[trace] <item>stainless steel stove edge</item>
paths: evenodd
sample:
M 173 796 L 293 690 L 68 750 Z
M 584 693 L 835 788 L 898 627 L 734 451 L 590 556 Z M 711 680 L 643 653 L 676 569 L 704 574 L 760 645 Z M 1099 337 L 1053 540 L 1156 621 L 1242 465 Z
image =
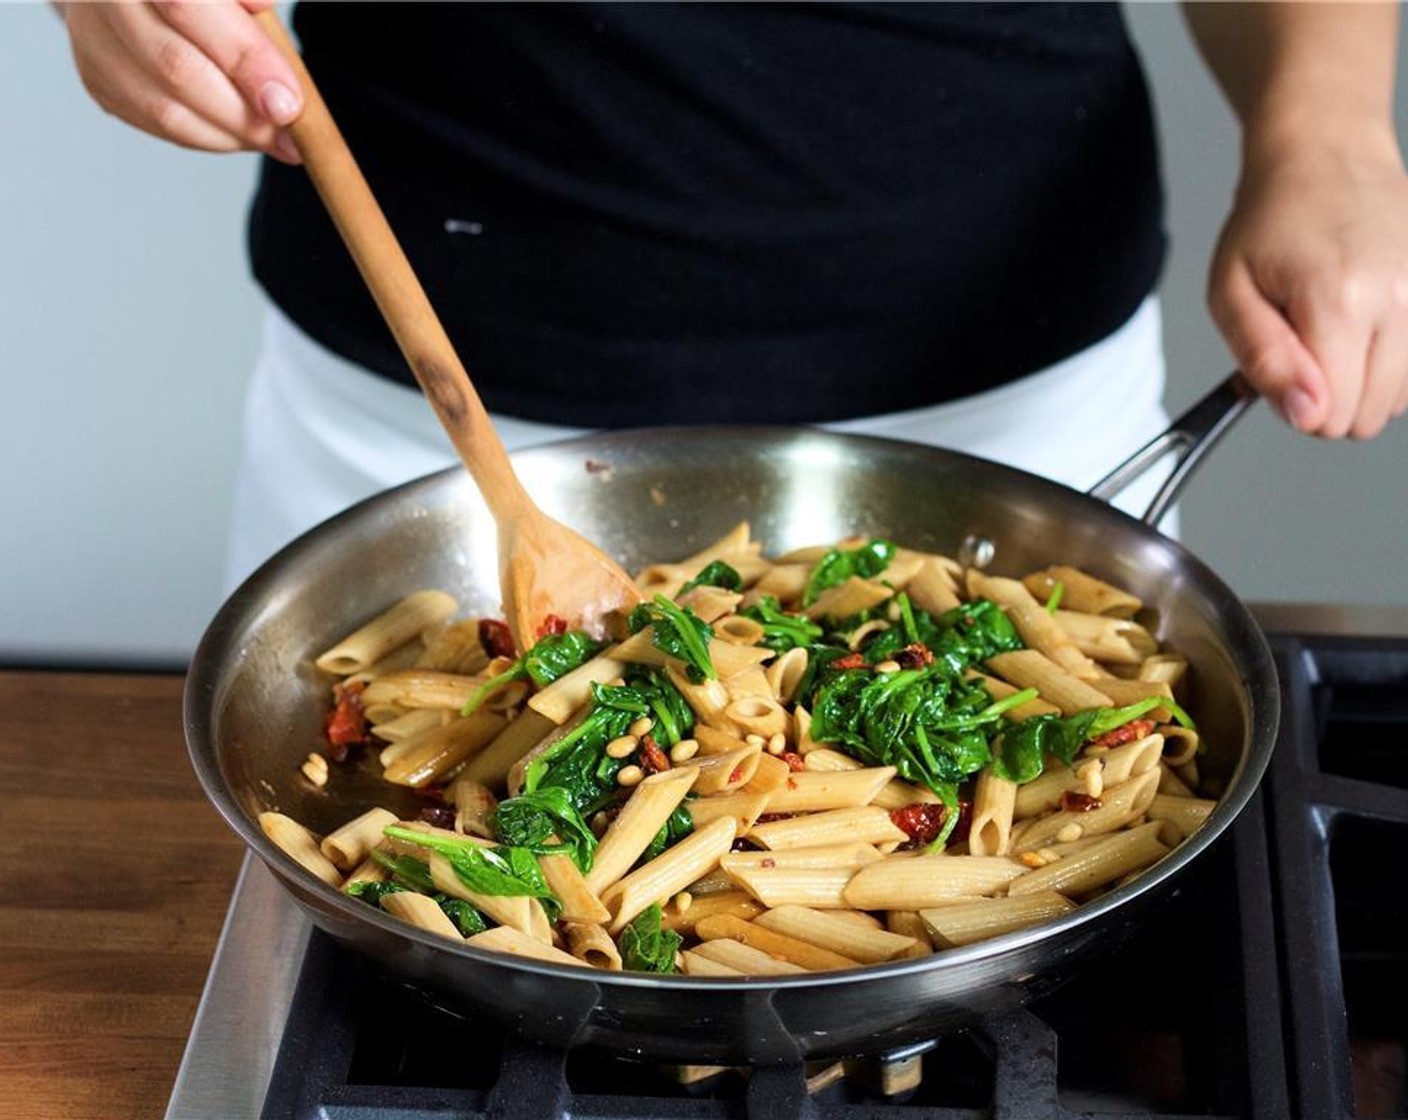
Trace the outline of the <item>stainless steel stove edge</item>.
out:
M 1389 605 L 1285 601 L 1260 601 L 1247 604 L 1253 615 L 1265 632 L 1304 635 L 1358 637 L 1408 638 L 1408 604 Z
M 262 863 L 246 853 L 165 1116 L 167 1120 L 241 1120 L 260 1116 L 312 925 Z

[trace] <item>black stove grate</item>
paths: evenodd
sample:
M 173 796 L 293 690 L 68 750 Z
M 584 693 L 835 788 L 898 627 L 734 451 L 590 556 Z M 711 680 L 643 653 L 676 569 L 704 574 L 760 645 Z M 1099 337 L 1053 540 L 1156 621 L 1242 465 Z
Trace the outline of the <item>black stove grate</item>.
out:
M 964 1120 L 1146 1120 L 1403 1118 L 1405 1019 L 1393 1001 L 1408 973 L 1404 878 L 1395 866 L 1408 843 L 1408 643 L 1287 639 L 1273 642 L 1285 687 L 1282 732 L 1269 779 L 1226 835 L 1182 874 L 1178 888 L 1130 940 L 1056 992 L 1022 1010 L 934 1041 L 862 1063 L 855 1075 L 816 1089 L 829 1068 L 798 1065 L 723 1072 L 689 1083 L 656 1066 L 597 1052 L 561 1052 L 439 1008 L 314 932 L 265 1103 L 265 1120 L 449 1120 Z M 918 1086 L 888 1097 L 875 1072 L 921 1066 Z M 1131 999 L 1127 984 L 1104 980 L 1146 974 L 1148 994 Z
M 1315 642 L 1278 642 L 1278 665 L 1284 685 L 1283 731 L 1269 778 L 1280 941 L 1283 948 L 1289 1054 L 1297 1114 L 1307 1118 L 1408 1117 L 1405 1058 L 1408 1048 L 1408 1018 L 1401 993 L 1408 987 L 1408 881 L 1402 868 L 1408 852 L 1408 643 L 1325 638 Z

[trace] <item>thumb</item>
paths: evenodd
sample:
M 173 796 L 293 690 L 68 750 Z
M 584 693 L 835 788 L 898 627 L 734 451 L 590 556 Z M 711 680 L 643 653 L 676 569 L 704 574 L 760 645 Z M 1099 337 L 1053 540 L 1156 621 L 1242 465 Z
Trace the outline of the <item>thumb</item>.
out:
M 1244 262 L 1236 261 L 1215 271 L 1210 285 L 1209 305 L 1214 321 L 1223 335 L 1240 370 L 1290 426 L 1302 432 L 1316 432 L 1328 419 L 1331 404 L 1328 384 L 1318 361 L 1280 310 L 1262 292 Z

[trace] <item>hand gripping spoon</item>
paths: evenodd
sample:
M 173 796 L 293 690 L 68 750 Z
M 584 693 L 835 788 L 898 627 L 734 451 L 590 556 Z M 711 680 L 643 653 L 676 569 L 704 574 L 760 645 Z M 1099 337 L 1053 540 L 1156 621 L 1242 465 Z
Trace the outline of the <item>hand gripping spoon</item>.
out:
M 287 129 L 317 190 L 421 388 L 482 495 L 496 523 L 503 611 L 521 651 L 531 647 L 549 615 L 600 634 L 608 613 L 633 606 L 641 598 L 631 578 L 601 550 L 539 509 L 515 474 L 506 451 L 449 338 L 285 28 L 271 9 L 255 17 L 293 65 L 302 89 L 305 109 Z

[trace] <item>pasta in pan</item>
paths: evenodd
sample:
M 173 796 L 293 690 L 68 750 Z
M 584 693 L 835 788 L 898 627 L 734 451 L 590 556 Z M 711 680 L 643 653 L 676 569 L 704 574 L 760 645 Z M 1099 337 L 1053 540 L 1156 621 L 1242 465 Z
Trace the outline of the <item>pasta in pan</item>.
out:
M 1199 737 L 1176 697 L 1185 662 L 1141 624 L 1139 599 L 1071 566 L 1004 577 L 962 568 L 949 558 L 859 537 L 766 559 L 745 523 L 687 561 L 652 565 L 637 576 L 643 602 L 603 641 L 547 618 L 532 649 L 518 650 L 498 619 L 464 619 L 446 592 L 425 589 L 386 609 L 315 659 L 331 680 L 325 765 L 302 770 L 335 790 L 339 765 L 379 766 L 383 779 L 425 797 L 419 820 L 374 807 L 322 838 L 278 811 L 261 814 L 264 833 L 312 875 L 425 931 L 478 947 L 583 967 L 734 976 L 850 968 L 924 955 L 1054 919 L 1143 871 L 1198 829 L 1216 803 L 1198 784 Z

